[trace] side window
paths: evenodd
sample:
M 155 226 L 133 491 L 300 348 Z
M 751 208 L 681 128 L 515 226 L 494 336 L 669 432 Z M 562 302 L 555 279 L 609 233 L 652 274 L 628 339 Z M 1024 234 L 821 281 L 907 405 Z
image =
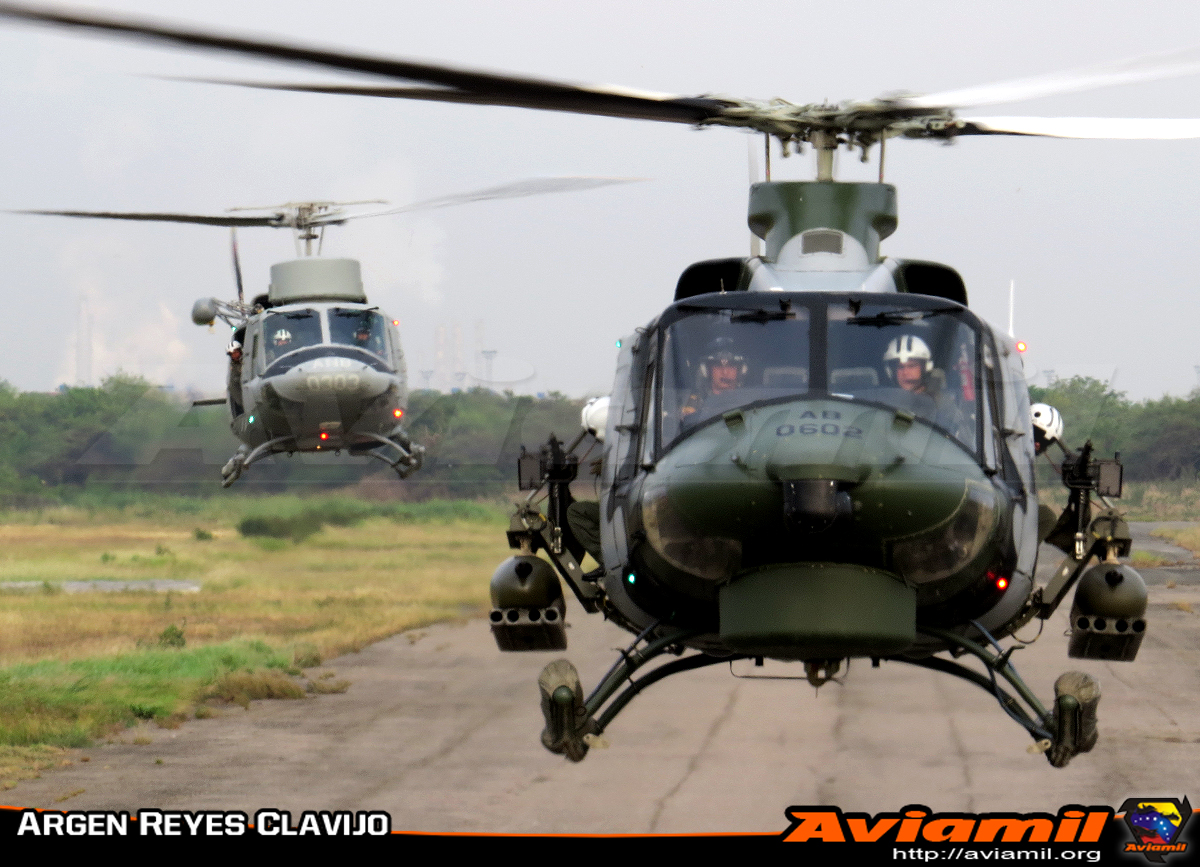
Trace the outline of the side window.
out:
M 638 428 L 638 462 L 642 465 L 652 464 L 656 460 L 657 450 L 656 438 L 659 400 L 657 378 L 657 348 L 658 344 L 657 333 L 647 335 L 643 351 L 649 360 L 646 370 L 641 391 L 641 410 Z
M 1011 432 L 1006 438 L 1006 455 L 1011 463 L 1011 470 L 1014 483 L 1025 491 L 1035 491 L 1034 470 L 1034 458 L 1032 438 L 1029 433 L 1030 413 L 1029 396 L 1022 358 L 1020 354 L 1010 349 L 1004 364 L 1006 374 L 1004 388 L 1006 416 L 1005 427 Z
M 261 357 L 260 346 L 260 335 L 257 328 L 255 328 L 251 342 L 250 359 L 248 364 L 243 365 L 243 381 L 260 372 Z
M 996 355 L 990 339 L 984 338 L 981 342 L 981 380 L 984 393 L 982 403 L 985 415 L 981 428 L 982 450 L 984 467 L 991 472 L 999 472 L 1001 468 L 999 427 L 1002 423 L 1000 400 L 1000 376 Z
M 398 327 L 394 325 L 388 329 L 390 344 L 390 356 L 394 368 L 406 382 L 407 369 Z
M 1009 448 L 1008 431 L 1023 431 L 1025 426 L 1015 423 L 1014 414 L 1020 409 L 1011 392 L 1010 382 L 1006 381 L 1005 370 L 1008 360 L 999 358 L 990 341 L 984 341 L 984 378 L 987 391 L 986 400 L 990 422 L 984 430 L 985 452 L 988 456 L 987 467 L 996 471 L 1000 477 L 1016 491 L 1023 491 L 1025 486 Z

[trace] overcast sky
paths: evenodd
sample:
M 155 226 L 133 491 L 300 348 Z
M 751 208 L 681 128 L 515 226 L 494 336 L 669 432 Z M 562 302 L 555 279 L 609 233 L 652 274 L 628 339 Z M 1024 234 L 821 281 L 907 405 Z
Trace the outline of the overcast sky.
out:
M 326 81 L 347 79 L 317 71 L 0 23 L 0 207 L 221 212 L 226 208 L 311 199 L 385 199 L 398 204 L 534 176 L 589 175 L 648 178 L 638 184 L 365 221 L 329 230 L 325 253 L 361 259 L 369 297 L 399 320 L 414 383 L 432 363 L 435 328 L 460 326 L 470 356 L 480 327 L 499 380 L 537 373 L 518 390 L 601 394 L 610 390 L 616 339 L 645 324 L 669 302 L 678 273 L 694 260 L 746 254 L 747 134 L 735 131 L 518 110 L 247 90 L 160 80 L 154 76 L 196 75 Z M 1200 7 L 1174 2 L 995 3 L 620 2 L 556 0 L 326 3 L 295 0 L 122 1 L 85 4 L 379 54 L 690 95 L 709 93 L 805 102 L 869 97 L 900 89 L 929 93 L 1200 44 Z M 1009 282 L 1017 281 L 1016 335 L 1028 342 L 1027 373 L 1040 385 L 1045 371 L 1101 377 L 1136 399 L 1189 393 L 1200 363 L 1197 228 L 1200 223 L 1200 142 L 1099 142 L 997 137 L 948 145 L 900 141 L 888 148 L 888 180 L 899 188 L 900 224 L 883 253 L 945 262 L 963 273 L 975 311 L 1006 328 Z M 0 246 L 7 312 L 0 377 L 25 390 L 48 390 L 76 379 L 77 329 L 84 300 L 92 315 L 95 377 L 122 369 L 161 383 L 223 393 L 225 332 L 193 327 L 188 314 L 196 297 L 234 295 L 226 229 L 0 215 Z M 980 113 L 1200 117 L 1200 81 L 1191 77 L 990 108 Z M 261 292 L 271 263 L 293 257 L 292 240 L 279 230 L 246 230 L 241 236 L 246 282 Z M 775 164 L 775 179 L 812 177 L 811 154 Z M 840 179 L 872 179 L 876 169 L 842 157 Z

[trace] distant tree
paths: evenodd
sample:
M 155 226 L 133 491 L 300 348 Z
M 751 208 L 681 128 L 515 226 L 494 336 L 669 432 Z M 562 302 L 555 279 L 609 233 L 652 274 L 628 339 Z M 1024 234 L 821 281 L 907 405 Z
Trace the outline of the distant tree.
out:
M 1074 377 L 1067 380 L 1059 380 L 1047 388 L 1030 386 L 1030 399 L 1032 403 L 1048 403 L 1060 411 L 1064 421 L 1064 439 L 1067 445 L 1078 448 L 1090 439 L 1098 454 L 1108 454 L 1126 448 L 1130 441 L 1129 425 L 1137 411 L 1136 406 L 1128 401 L 1123 392 L 1115 391 L 1105 382 L 1089 377 Z
M 1164 398 L 1139 405 L 1136 416 L 1131 422 L 1127 448 L 1122 455 L 1127 475 L 1132 480 L 1195 479 L 1200 476 L 1200 395 L 1193 393 L 1189 398 Z

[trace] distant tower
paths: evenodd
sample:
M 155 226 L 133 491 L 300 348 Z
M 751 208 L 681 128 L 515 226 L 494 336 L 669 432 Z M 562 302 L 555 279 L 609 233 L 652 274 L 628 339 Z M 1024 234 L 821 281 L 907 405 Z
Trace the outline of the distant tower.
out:
M 455 387 L 462 388 L 468 387 L 465 380 L 467 375 L 465 360 L 464 340 L 463 331 L 461 324 L 455 323 L 453 327 L 454 352 L 453 359 L 453 376 L 455 383 Z
M 478 318 L 475 323 L 475 337 L 473 358 L 474 366 L 474 378 L 477 384 L 481 384 L 487 387 L 487 382 L 483 368 L 484 334 L 484 321 Z
M 447 350 L 447 331 L 446 326 L 440 325 L 436 327 L 435 342 L 435 352 L 433 368 L 434 387 L 439 390 L 449 392 L 451 383 L 451 374 Z
M 482 383 L 485 388 L 494 391 L 493 384 L 493 360 L 498 351 L 494 349 L 488 350 L 481 350 L 480 355 L 483 360 L 484 371 Z
M 1052 386 L 1057 380 L 1056 372 L 1052 369 L 1047 369 L 1042 371 L 1045 378 L 1047 387 Z

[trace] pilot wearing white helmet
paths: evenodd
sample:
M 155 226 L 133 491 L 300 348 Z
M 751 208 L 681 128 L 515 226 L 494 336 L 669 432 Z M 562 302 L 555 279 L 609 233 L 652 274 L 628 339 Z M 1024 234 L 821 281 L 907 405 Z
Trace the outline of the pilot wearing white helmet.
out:
M 883 357 L 888 376 L 903 390 L 916 394 L 925 394 L 931 392 L 927 376 L 933 369 L 932 353 L 924 340 L 918 336 L 909 334 L 894 338 L 888 345 Z
M 927 342 L 916 334 L 905 334 L 890 340 L 882 358 L 888 378 L 905 392 L 918 397 L 912 409 L 950 432 L 961 442 L 973 448 L 976 430 L 960 404 L 959 395 L 946 388 L 944 371 L 935 369 L 932 352 Z
M 1031 413 L 1034 432 L 1034 442 L 1035 454 L 1043 454 L 1053 442 L 1061 442 L 1064 431 L 1064 425 L 1062 417 L 1057 409 L 1047 404 L 1039 403 L 1031 405 Z

